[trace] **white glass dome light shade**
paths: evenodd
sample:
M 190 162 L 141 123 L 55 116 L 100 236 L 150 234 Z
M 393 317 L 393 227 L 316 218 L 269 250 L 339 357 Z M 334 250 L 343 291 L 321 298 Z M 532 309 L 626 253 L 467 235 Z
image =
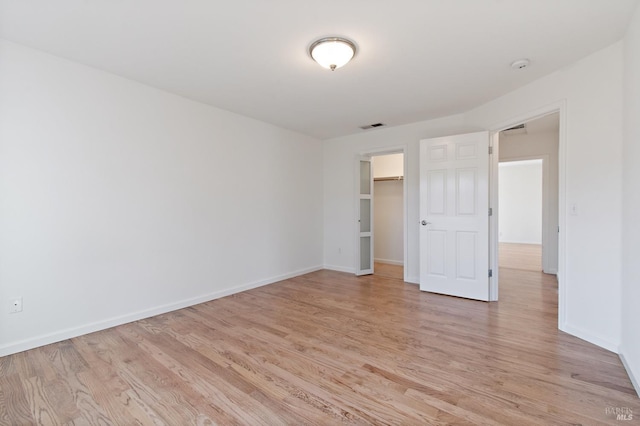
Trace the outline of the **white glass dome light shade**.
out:
M 328 69 L 334 70 L 343 66 L 349 62 L 354 56 L 356 52 L 355 44 L 349 40 L 337 37 L 328 37 L 316 41 L 311 45 L 309 49 L 311 57 L 321 66 Z

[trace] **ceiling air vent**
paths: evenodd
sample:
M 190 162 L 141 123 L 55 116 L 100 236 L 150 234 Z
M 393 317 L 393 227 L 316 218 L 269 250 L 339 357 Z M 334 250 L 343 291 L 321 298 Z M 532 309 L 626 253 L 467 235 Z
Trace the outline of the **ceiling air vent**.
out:
M 359 127 L 363 130 L 366 130 L 374 128 L 382 127 L 386 125 L 382 123 L 375 123 L 369 125 L 361 126 Z
M 510 128 L 504 130 L 507 131 L 516 130 L 525 129 L 525 124 L 523 123 Z
M 504 130 L 502 132 L 510 135 L 519 134 L 526 134 L 526 125 L 527 124 L 523 123 Z

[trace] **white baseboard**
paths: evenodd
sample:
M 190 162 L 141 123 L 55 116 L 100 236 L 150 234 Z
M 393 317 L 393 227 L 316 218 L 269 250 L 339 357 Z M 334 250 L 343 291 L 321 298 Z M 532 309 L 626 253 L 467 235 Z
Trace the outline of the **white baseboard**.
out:
M 255 288 L 323 269 L 323 266 L 316 266 L 245 284 L 173 303 L 163 305 L 148 309 L 87 324 L 50 333 L 0 346 L 0 357 L 16 353 L 98 331 L 180 309 L 206 302 L 237 293 Z
M 635 389 L 638 396 L 640 397 L 640 381 L 634 376 L 633 371 L 631 367 L 627 361 L 624 355 L 624 349 L 622 349 L 620 354 L 619 355 L 621 361 L 626 370 L 627 373 Z
M 404 262 L 402 261 L 386 259 L 374 259 L 374 262 L 399 266 L 404 266 Z
M 543 273 L 547 274 L 558 275 L 558 270 L 554 268 L 551 269 L 543 270 Z
M 324 265 L 324 269 L 340 272 L 350 273 L 351 274 L 355 274 L 355 269 L 353 268 L 349 268 L 340 266 L 332 265 Z M 417 277 L 405 277 L 404 282 L 412 284 L 419 284 L 419 278 Z M 400 263 L 401 266 L 404 263 Z M 378 261 L 377 259 L 374 261 Z
M 559 328 L 560 330 L 579 338 L 595 345 L 601 347 L 617 354 L 619 353 L 619 342 L 613 342 L 601 336 L 598 336 L 591 333 L 578 327 L 573 326 L 566 323 Z
M 343 272 L 353 274 L 355 274 L 355 269 L 341 266 L 331 265 L 324 265 L 324 269 L 326 269 L 339 272 Z

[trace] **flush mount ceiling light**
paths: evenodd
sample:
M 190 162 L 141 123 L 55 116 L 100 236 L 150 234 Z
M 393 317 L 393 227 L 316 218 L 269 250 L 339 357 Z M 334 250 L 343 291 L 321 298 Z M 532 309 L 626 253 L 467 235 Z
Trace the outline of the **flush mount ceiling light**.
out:
M 311 56 L 319 65 L 332 71 L 345 65 L 355 56 L 356 51 L 356 47 L 354 43 L 347 39 L 339 37 L 327 37 L 314 41 L 309 48 L 309 52 Z

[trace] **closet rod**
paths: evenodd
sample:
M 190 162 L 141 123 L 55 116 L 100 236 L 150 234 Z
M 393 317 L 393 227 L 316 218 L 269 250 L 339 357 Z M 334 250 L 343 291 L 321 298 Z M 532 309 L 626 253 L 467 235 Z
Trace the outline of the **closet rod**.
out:
M 402 176 L 396 176 L 392 177 L 380 177 L 374 178 L 374 181 L 399 181 L 404 179 L 404 177 Z

